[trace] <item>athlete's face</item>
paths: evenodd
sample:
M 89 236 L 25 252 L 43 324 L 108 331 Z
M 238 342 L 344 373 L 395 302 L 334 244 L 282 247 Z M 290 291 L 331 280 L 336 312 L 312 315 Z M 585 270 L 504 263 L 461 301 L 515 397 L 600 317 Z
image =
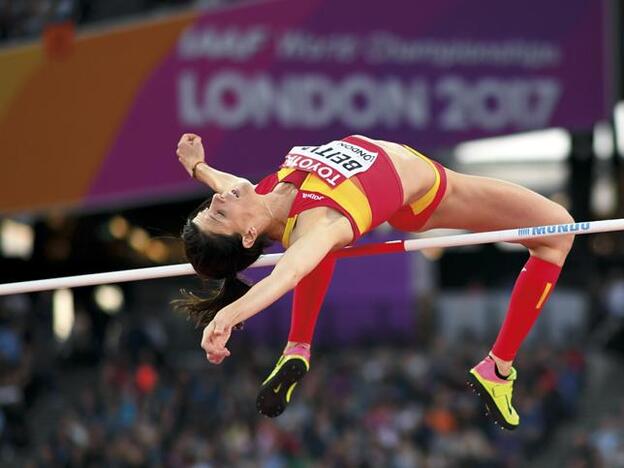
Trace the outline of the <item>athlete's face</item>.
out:
M 213 196 L 209 206 L 198 212 L 192 221 L 196 224 L 201 231 L 217 234 L 230 235 L 235 233 L 239 233 L 243 236 L 247 233 L 258 211 L 258 202 L 256 199 L 258 196 L 249 182 L 243 181 L 231 187 L 226 191 L 222 193 L 217 193 Z

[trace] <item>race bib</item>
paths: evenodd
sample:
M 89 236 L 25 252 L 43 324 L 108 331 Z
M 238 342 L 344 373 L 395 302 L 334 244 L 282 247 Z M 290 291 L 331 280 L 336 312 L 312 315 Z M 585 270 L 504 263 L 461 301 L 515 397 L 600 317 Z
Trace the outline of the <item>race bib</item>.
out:
M 351 177 L 368 170 L 376 160 L 378 153 L 370 151 L 357 145 L 348 142 L 337 140 L 321 146 L 294 146 L 287 155 L 284 162 L 280 167 L 285 168 L 292 168 L 313 173 L 322 179 L 329 185 L 334 187 Z

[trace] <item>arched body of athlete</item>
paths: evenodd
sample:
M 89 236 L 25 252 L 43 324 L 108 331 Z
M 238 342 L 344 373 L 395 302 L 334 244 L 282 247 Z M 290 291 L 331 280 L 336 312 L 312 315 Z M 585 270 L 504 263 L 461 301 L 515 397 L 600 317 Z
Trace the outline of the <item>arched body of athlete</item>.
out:
M 210 201 L 189 218 L 183 234 L 188 258 L 202 277 L 228 278 L 211 300 L 214 307 L 209 314 L 196 295 L 178 302 L 204 327 L 202 345 L 210 362 L 218 364 L 229 355 L 226 345 L 232 329 L 245 320 L 264 309 L 289 291 L 295 289 L 291 327 L 288 343 L 274 370 L 262 384 L 257 401 L 259 411 L 268 416 L 277 416 L 284 410 L 297 383 L 309 369 L 310 350 L 316 319 L 332 275 L 335 259 L 332 253 L 352 243 L 364 233 L 386 220 L 399 230 L 422 231 L 434 228 L 457 228 L 478 232 L 527 226 L 574 222 L 570 215 L 563 207 L 523 187 L 495 179 L 466 175 L 446 169 L 407 146 L 360 136 L 353 136 L 316 147 L 294 147 L 280 170 L 264 179 L 256 187 L 246 180 L 217 170 L 205 164 L 201 137 L 185 133 L 178 144 L 177 156 L 188 173 L 217 192 Z M 496 422 L 509 429 L 517 427 L 520 419 L 512 404 L 512 390 L 516 374 L 512 361 L 553 289 L 573 242 L 572 234 L 520 242 L 529 249 L 530 257 L 516 281 L 505 320 L 490 354 L 472 369 L 468 376 Z M 284 243 L 285 254 L 269 275 L 250 288 L 244 287 L 236 293 L 226 291 L 235 274 L 250 264 L 261 252 L 267 238 Z M 226 238 L 236 245 L 225 248 L 220 242 Z

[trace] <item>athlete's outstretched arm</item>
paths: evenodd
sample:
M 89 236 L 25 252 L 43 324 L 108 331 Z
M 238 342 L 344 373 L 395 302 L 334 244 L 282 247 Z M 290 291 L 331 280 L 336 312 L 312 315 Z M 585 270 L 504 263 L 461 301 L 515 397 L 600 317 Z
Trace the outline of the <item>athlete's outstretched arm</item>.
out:
M 227 306 L 217 313 L 214 319 L 204 330 L 202 341 L 202 347 L 206 351 L 209 361 L 219 364 L 229 353 L 225 346 L 233 327 L 237 324 L 249 318 L 269 306 L 291 290 L 323 260 L 330 251 L 342 247 L 350 242 L 353 235 L 351 226 L 346 218 L 327 226 L 313 229 L 297 240 L 289 247 L 270 275 L 258 282 L 241 298 Z
M 192 134 L 183 134 L 178 143 L 176 153 L 180 162 L 188 173 L 199 181 L 207 185 L 216 192 L 224 192 L 238 182 L 247 180 L 225 172 L 219 171 L 209 166 L 205 161 L 205 154 L 201 139 L 198 135 Z

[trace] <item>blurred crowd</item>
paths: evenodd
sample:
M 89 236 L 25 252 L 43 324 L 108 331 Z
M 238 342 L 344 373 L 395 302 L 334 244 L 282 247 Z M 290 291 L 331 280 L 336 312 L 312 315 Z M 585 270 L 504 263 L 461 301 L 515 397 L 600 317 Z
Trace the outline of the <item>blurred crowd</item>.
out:
M 624 467 L 624 402 L 608 401 L 616 409 L 606 416 L 596 415 L 595 424 L 576 418 L 582 404 L 587 408 L 588 351 L 579 347 L 557 348 L 551 343 L 534 342 L 522 349 L 516 364 L 519 376 L 513 396 L 523 422 L 515 432 L 502 431 L 487 418 L 480 401 L 466 386 L 466 371 L 486 355 L 487 344 L 468 335 L 456 340 L 429 339 L 425 345 L 386 342 L 356 347 L 323 347 L 314 350 L 311 371 L 295 391 L 292 403 L 280 418 L 268 419 L 255 412 L 255 395 L 260 384 L 273 367 L 281 349 L 253 343 L 243 330 L 232 338 L 232 356 L 220 366 L 209 365 L 198 346 L 200 335 L 183 318 L 174 316 L 159 297 L 152 305 L 141 295 L 118 315 L 107 315 L 89 305 L 90 291 L 76 291 L 76 316 L 71 334 L 63 343 L 54 338 L 48 295 L 30 299 L 18 295 L 0 303 L 0 466 L 58 467 L 183 467 L 202 468 L 241 467 L 284 468 L 341 467 L 436 468 L 461 466 L 490 468 L 531 466 L 532 461 L 561 449 L 559 430 L 570 426 L 585 427 L 566 439 L 565 452 L 559 456 L 562 468 Z
M 595 426 L 590 430 L 586 432 L 582 432 L 577 435 L 577 446 L 584 452 L 592 454 L 593 458 L 590 459 L 590 463 L 597 460 L 607 467 L 620 468 L 624 467 L 624 405 L 619 410 L 607 416 L 603 416 Z
M 26 404 L 26 397 L 2 399 L 10 392 L 0 389 L 2 413 L 0 461 L 12 463 L 19 459 L 28 467 L 62 466 L 67 467 L 267 467 L 434 467 L 461 466 L 492 467 L 523 466 L 547 447 L 557 427 L 574 416 L 583 388 L 585 365 L 583 354 L 576 349 L 556 350 L 546 347 L 525 351 L 517 362 L 520 376 L 514 398 L 523 418 L 522 427 L 512 434 L 501 430 L 487 419 L 479 401 L 465 386 L 466 371 L 486 353 L 484 346 L 466 341 L 454 346 L 441 340 L 428 350 L 390 345 L 344 349 L 321 349 L 314 352 L 312 370 L 294 394 L 293 402 L 282 416 L 272 421 L 255 413 L 255 396 L 258 386 L 271 369 L 280 350 L 254 346 L 234 338 L 233 357 L 217 368 L 206 363 L 200 349 L 168 353 L 162 329 L 149 320 L 137 324 L 121 323 L 122 334 L 113 322 L 104 328 L 118 338 L 104 337 L 99 357 L 94 347 L 82 346 L 80 334 L 92 326 L 76 321 L 70 352 L 42 370 L 29 368 L 29 335 L 26 317 L 5 321 L 0 328 L 0 351 L 4 367 L 20 373 L 6 376 L 16 395 L 30 387 L 44 388 Z
M 29 436 L 30 430 L 27 423 L 27 409 L 36 397 L 36 390 L 34 366 L 34 356 L 32 344 L 32 335 L 27 326 L 27 320 L 24 315 L 24 308 L 19 305 L 10 314 L 0 308 L 0 449 L 8 448 L 12 450 L 25 449 L 29 446 L 30 440 Z
M 591 467 L 618 468 L 624 467 L 624 406 L 617 411 L 607 416 L 603 416 L 588 429 L 577 431 L 573 438 L 566 464 L 571 468 Z

